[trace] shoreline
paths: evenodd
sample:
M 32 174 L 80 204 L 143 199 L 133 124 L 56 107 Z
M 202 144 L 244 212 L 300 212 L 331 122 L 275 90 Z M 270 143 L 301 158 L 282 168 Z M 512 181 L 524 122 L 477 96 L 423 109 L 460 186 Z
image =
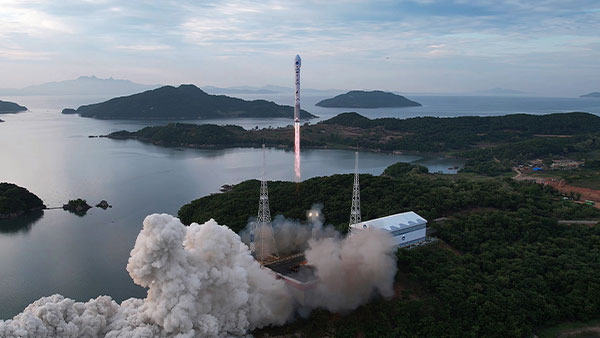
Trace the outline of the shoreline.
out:
M 135 140 L 147 144 L 151 144 L 159 147 L 177 149 L 177 148 L 188 149 L 217 150 L 240 148 L 251 148 L 262 149 L 262 143 L 240 144 L 238 143 L 225 146 L 211 145 L 212 144 L 204 145 L 183 144 L 177 145 L 165 145 L 136 137 L 115 137 L 108 135 L 89 135 L 88 138 L 105 138 L 115 140 Z M 466 159 L 443 152 L 439 153 L 433 152 L 406 151 L 400 150 L 389 150 L 361 147 L 359 146 L 359 151 L 375 153 L 398 155 L 413 155 L 427 157 L 437 157 L 451 159 L 467 160 Z M 330 146 L 301 146 L 301 149 L 320 150 L 341 150 L 356 151 L 356 147 L 340 145 L 334 145 Z M 280 149 L 287 151 L 293 151 L 294 147 L 281 144 L 276 145 L 267 143 L 265 143 L 265 148 Z

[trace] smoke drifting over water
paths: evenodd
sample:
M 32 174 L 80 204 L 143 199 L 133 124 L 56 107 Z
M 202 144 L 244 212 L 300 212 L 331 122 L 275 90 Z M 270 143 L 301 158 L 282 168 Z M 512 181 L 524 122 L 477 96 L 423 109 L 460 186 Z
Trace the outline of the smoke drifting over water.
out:
M 281 325 L 293 318 L 297 306 L 287 286 L 269 270 L 260 266 L 237 234 L 212 220 L 201 225 L 194 223 L 187 228 L 178 219 L 166 214 L 147 216 L 130 256 L 127 269 L 136 284 L 149 288 L 146 299 L 129 299 L 119 304 L 106 295 L 86 302 L 79 302 L 56 295 L 39 299 L 11 320 L 0 321 L 0 337 L 208 337 L 241 336 L 253 329 L 271 325 Z M 393 241 L 388 234 L 375 231 L 366 231 L 343 239 L 332 227 L 323 227 L 323 219 L 319 208 L 309 211 L 309 224 L 302 224 L 277 216 L 274 221 L 274 229 L 280 253 L 306 249 L 307 262 L 315 267 L 318 280 L 314 295 L 305 306 L 340 311 L 350 310 L 366 302 L 376 293 L 387 297 L 393 295 L 393 282 L 396 268 Z
M 106 295 L 82 304 L 58 295 L 43 298 L 30 305 L 12 320 L 0 321 L 0 337 L 219 337 L 244 334 L 249 330 L 271 324 L 278 325 L 284 324 L 293 313 L 293 301 L 284 284 L 256 262 L 237 234 L 212 220 L 201 225 L 193 224 L 188 227 L 172 216 L 154 214 L 144 219 L 144 226 L 131 253 L 127 269 L 135 283 L 149 288 L 147 299 L 128 299 L 119 305 Z

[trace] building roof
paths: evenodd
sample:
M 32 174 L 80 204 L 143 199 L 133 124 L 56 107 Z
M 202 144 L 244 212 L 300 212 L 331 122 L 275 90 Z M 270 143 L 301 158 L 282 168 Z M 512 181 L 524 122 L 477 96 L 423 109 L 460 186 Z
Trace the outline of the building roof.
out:
M 412 211 L 391 215 L 366 221 L 352 225 L 353 228 L 362 229 L 373 228 L 384 229 L 388 231 L 394 232 L 395 231 L 413 227 L 419 225 L 423 225 L 427 223 L 427 220 Z

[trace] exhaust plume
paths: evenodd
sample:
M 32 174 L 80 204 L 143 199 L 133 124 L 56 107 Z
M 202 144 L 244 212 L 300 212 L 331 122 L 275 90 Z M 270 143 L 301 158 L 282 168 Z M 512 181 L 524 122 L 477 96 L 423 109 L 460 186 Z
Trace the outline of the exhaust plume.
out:
M 317 283 L 308 296 L 303 308 L 299 308 L 286 284 L 275 277 L 273 272 L 260 266 L 240 237 L 227 227 L 219 225 L 212 219 L 202 225 L 195 223 L 186 228 L 177 218 L 164 214 L 147 215 L 128 262 L 127 270 L 135 283 L 149 289 L 145 299 L 128 299 L 119 304 L 106 295 L 81 303 L 58 295 L 42 298 L 32 303 L 11 320 L 0 321 L 0 338 L 101 337 L 115 338 L 119 337 L 208 337 L 243 336 L 250 330 L 270 325 L 282 325 L 292 318 L 296 310 L 305 313 L 315 308 L 324 308 L 334 312 L 349 311 L 368 301 L 377 294 L 387 297 L 393 296 L 393 284 L 396 268 L 393 239 L 387 232 L 368 230 L 344 238 L 332 227 L 323 225 L 323 216 L 320 205 L 315 205 L 307 214 L 308 223 L 302 224 L 279 215 L 274 219 L 273 228 L 279 252 L 283 254 L 305 252 L 306 262 L 314 267 Z M 246 231 L 242 236 L 247 241 L 249 236 Z
M 314 308 L 319 307 L 334 312 L 343 312 L 355 309 L 359 306 L 367 302 L 374 296 L 378 294 L 386 298 L 394 295 L 393 284 L 397 268 L 395 254 L 396 248 L 393 238 L 387 232 L 375 229 L 365 230 L 342 239 L 334 237 L 318 238 L 313 238 L 308 241 L 309 249 L 304 253 L 308 264 L 315 268 L 318 281 L 314 297 L 310 297 L 307 305 Z
M 178 219 L 166 214 L 147 216 L 130 257 L 127 268 L 135 283 L 148 288 L 148 296 L 144 299 L 130 299 L 123 302 L 120 306 L 107 295 L 82 303 L 56 295 L 45 297 L 29 305 L 22 313 L 7 321 L 0 321 L 0 337 L 215 337 L 243 335 L 249 330 L 272 324 L 283 325 L 293 313 L 293 301 L 282 281 L 276 279 L 272 273 L 262 268 L 252 257 L 247 247 L 233 231 L 211 220 L 201 225 L 195 223 L 186 228 Z
M 295 137 L 294 145 L 295 153 L 295 158 L 294 165 L 296 183 L 301 181 L 300 160 L 300 125 L 299 121 L 294 123 Z
M 333 312 L 343 312 L 352 310 L 367 302 L 375 295 L 390 297 L 394 295 L 393 284 L 397 269 L 395 253 L 396 247 L 392 236 L 385 231 L 374 229 L 365 230 L 345 238 L 330 225 L 324 225 L 324 217 L 321 204 L 314 204 L 307 213 L 307 222 L 303 223 L 277 215 L 272 223 L 277 249 L 282 257 L 304 251 L 307 265 L 314 266 L 318 282 L 313 294 L 308 297 L 302 312 L 312 308 L 324 308 Z M 241 235 L 243 241 L 249 244 L 249 230 L 252 225 L 252 220 Z

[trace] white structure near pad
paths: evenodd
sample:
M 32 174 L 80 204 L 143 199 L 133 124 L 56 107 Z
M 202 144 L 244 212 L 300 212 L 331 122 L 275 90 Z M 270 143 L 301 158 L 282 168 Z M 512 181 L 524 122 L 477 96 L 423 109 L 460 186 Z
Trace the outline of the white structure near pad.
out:
M 420 216 L 414 212 L 410 211 L 410 212 L 399 213 L 350 225 L 351 233 L 355 233 L 369 228 L 386 230 L 392 234 L 398 246 L 406 246 L 420 242 L 425 240 L 426 236 L 426 232 L 427 220 Z

